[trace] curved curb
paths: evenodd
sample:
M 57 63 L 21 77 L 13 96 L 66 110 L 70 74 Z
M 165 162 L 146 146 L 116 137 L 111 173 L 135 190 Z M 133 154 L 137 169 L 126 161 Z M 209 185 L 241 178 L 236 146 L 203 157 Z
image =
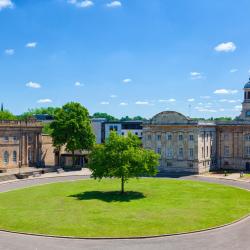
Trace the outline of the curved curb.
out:
M 239 219 L 229 223 L 205 229 L 197 230 L 189 232 L 184 232 L 169 234 L 165 234 L 146 236 L 141 236 L 121 237 L 85 237 L 69 236 L 65 236 L 49 235 L 32 233 L 13 231 L 1 229 L 0 228 L 0 232 L 2 232 L 14 234 L 31 236 L 49 238 L 63 239 L 86 240 L 133 240 L 138 240 L 160 238 L 175 236 L 190 235 L 198 233 L 207 232 L 214 230 L 219 229 L 233 225 L 241 222 L 249 218 L 250 218 L 250 214 L 247 215 Z

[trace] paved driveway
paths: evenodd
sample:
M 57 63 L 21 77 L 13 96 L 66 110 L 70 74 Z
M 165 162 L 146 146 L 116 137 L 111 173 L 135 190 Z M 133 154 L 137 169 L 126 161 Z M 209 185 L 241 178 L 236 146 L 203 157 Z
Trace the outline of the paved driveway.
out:
M 212 230 L 207 232 L 188 234 L 188 235 L 164 237 L 160 238 L 136 240 L 83 240 L 63 239 L 46 237 L 30 236 L 10 233 L 0 232 L 0 250 L 72 250 L 88 249 L 113 250 L 124 250 L 126 249 L 131 250 L 135 249 L 144 250 L 156 250 L 160 249 L 169 250 L 177 249 L 184 250 L 200 250 L 207 249 L 215 250 L 219 249 L 232 250 L 245 250 L 250 249 L 250 217 L 238 223 L 219 229 Z M 0 184 L 0 192 L 6 191 L 39 184 L 82 179 L 87 177 L 75 176 L 69 176 L 65 177 L 51 178 L 43 179 L 29 180 L 4 184 Z M 192 179 L 203 181 L 213 182 L 235 186 L 250 189 L 250 183 L 239 182 L 226 180 L 222 180 L 200 177 L 185 177 L 185 179 Z

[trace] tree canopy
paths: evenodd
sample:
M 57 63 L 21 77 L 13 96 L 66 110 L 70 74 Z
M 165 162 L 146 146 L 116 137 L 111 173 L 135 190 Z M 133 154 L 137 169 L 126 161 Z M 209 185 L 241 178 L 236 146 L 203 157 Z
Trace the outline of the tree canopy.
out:
M 72 152 L 73 166 L 75 161 L 74 156 L 76 150 L 88 150 L 92 149 L 95 140 L 95 136 L 92 130 L 91 122 L 90 122 L 88 110 L 79 103 L 70 102 L 66 104 L 60 109 L 55 113 L 54 121 L 49 125 L 52 130 L 51 134 L 53 139 L 53 143 L 55 147 L 59 148 L 65 144 L 67 151 Z
M 4 111 L 0 111 L 0 120 L 17 120 L 17 117 L 7 110 L 2 110 Z
M 113 116 L 106 113 L 97 112 L 93 114 L 92 117 L 93 118 L 104 118 L 108 121 L 116 121 L 120 120 L 118 119 Z
M 33 116 L 33 115 L 46 114 L 53 116 L 55 116 L 56 112 L 60 110 L 60 108 L 56 107 L 45 107 L 47 108 L 42 107 L 40 108 L 30 109 L 26 112 L 23 113 L 19 116 L 23 119 L 26 119 Z
M 121 136 L 115 132 L 111 132 L 109 137 L 104 144 L 100 145 L 96 145 L 90 155 L 89 167 L 92 172 L 92 177 L 96 179 L 109 178 L 113 178 L 113 177 L 121 179 L 121 192 L 124 193 L 124 183 L 128 181 L 130 177 L 131 178 L 137 178 L 141 176 L 154 176 L 157 172 L 157 167 L 159 164 L 159 155 L 154 152 L 154 151 L 141 148 L 141 140 L 136 136 L 129 133 L 127 137 Z

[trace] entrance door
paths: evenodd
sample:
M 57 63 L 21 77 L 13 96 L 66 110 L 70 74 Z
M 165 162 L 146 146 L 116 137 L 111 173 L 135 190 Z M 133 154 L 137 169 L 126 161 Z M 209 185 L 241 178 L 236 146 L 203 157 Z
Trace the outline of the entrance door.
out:
M 246 171 L 250 171 L 250 163 L 248 161 L 246 164 Z

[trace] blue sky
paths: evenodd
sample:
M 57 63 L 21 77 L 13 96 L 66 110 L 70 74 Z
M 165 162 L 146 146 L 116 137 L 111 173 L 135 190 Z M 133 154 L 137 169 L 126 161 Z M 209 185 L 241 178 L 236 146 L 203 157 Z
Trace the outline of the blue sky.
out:
M 0 0 L 0 99 L 10 111 L 18 114 L 30 108 L 52 106 L 60 106 L 69 101 L 78 101 L 88 108 L 90 112 L 106 112 L 119 117 L 127 115 L 131 116 L 140 115 L 148 117 L 165 110 L 175 110 L 196 117 L 234 116 L 239 114 L 243 95 L 242 89 L 249 76 L 250 64 L 250 20 L 249 16 L 250 0 L 211 0 L 207 1 L 195 0 L 122 0 L 118 1 L 104 0 Z

